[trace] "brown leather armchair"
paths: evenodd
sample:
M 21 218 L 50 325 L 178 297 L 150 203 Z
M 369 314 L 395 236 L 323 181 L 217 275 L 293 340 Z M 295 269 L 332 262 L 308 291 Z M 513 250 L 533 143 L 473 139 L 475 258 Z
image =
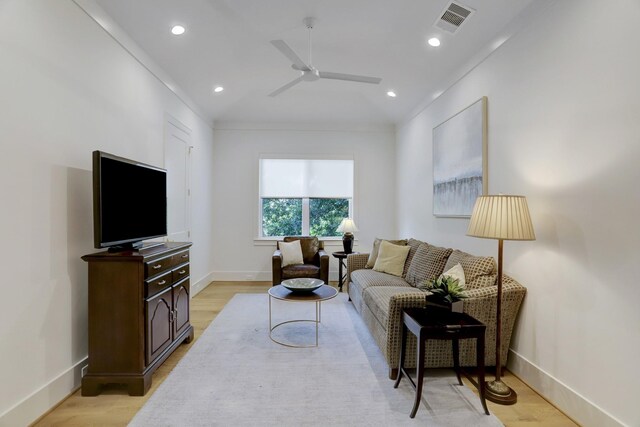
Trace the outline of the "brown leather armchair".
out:
M 288 236 L 284 238 L 284 242 L 288 242 L 300 240 L 302 251 L 304 264 L 290 265 L 282 268 L 282 255 L 278 244 L 272 258 L 272 268 L 273 286 L 281 284 L 282 280 L 293 278 L 317 278 L 322 280 L 328 285 L 329 261 L 329 255 L 324 251 L 323 242 L 318 240 L 316 236 Z

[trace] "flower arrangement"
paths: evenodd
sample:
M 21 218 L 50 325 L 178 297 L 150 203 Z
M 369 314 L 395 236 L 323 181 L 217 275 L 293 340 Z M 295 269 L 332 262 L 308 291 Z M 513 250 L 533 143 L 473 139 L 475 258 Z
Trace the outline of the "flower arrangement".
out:
M 429 299 L 439 301 L 446 304 L 451 304 L 466 298 L 465 288 L 459 284 L 459 280 L 448 275 L 444 275 L 437 278 L 425 281 L 419 288 L 430 292 L 433 296 Z

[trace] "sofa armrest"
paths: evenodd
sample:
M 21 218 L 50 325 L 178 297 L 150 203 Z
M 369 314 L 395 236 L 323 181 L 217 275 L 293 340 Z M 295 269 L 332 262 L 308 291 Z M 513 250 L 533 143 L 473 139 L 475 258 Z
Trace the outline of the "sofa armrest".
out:
M 358 253 L 356 254 L 349 254 L 347 257 L 347 269 L 346 282 L 348 285 L 351 281 L 350 277 L 352 272 L 361 269 L 365 268 L 369 257 L 369 253 Z
M 396 368 L 399 355 L 399 345 L 401 336 L 402 320 L 402 313 L 404 308 L 418 308 L 426 306 L 426 292 L 402 292 L 392 296 L 389 302 L 389 313 L 388 311 L 386 330 L 387 330 L 386 351 L 387 356 L 391 362 L 390 367 Z
M 464 299 L 464 307 L 463 311 L 468 314 L 487 325 L 486 345 L 487 349 L 495 349 L 495 336 L 497 301 L 497 285 L 482 288 L 472 289 L 466 291 L 468 298 Z M 521 304 L 526 293 L 526 288 L 510 277 L 505 275 L 503 278 L 502 301 L 501 361 L 505 365 L 507 361 L 508 351 L 515 323 Z M 495 363 L 493 356 L 486 359 L 490 362 Z M 494 350 L 490 350 L 489 354 L 494 354 Z
M 282 278 L 282 254 L 280 250 L 276 249 L 273 254 L 272 259 L 272 284 L 273 286 L 281 284 Z
M 324 281 L 325 284 L 329 285 L 329 263 L 330 257 L 324 249 L 320 249 L 318 252 L 320 272 L 320 279 Z

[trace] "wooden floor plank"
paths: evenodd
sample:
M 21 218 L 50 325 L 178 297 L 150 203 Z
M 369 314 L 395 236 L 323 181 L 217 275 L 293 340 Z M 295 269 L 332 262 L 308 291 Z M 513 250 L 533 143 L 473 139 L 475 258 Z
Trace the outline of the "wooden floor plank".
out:
M 112 426 L 122 426 L 127 424 L 168 375 L 230 299 L 237 293 L 264 293 L 270 286 L 270 282 L 226 282 L 218 281 L 211 284 L 191 300 L 191 322 L 195 330 L 195 339 L 189 344 L 181 345 L 153 375 L 152 386 L 147 396 L 137 397 L 128 396 L 125 387 L 115 385 L 106 387 L 101 395 L 94 397 L 82 397 L 79 390 L 72 395 L 33 425 L 40 426 L 85 426 L 89 425 Z M 518 393 L 518 404 L 510 406 L 503 406 L 487 402 L 490 410 L 508 427 L 523 427 L 542 426 L 556 427 L 577 426 L 570 419 L 506 370 L 502 379 Z M 475 391 L 474 387 L 465 381 L 470 388 Z

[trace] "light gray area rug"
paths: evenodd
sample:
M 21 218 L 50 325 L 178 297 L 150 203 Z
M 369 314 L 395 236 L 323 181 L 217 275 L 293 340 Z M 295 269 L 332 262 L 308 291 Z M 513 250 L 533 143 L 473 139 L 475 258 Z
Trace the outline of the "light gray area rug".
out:
M 287 348 L 270 340 L 268 333 L 268 296 L 264 294 L 237 294 L 225 307 L 131 422 L 131 426 L 422 426 L 503 426 L 497 418 L 483 413 L 478 397 L 464 386 L 458 386 L 454 371 L 427 371 L 421 405 L 415 418 L 410 420 L 409 414 L 413 404 L 414 392 L 406 377 L 395 390 L 381 352 L 345 294 L 322 303 L 322 322 L 319 328 L 319 348 Z M 314 303 L 295 303 L 273 300 L 273 324 L 289 319 L 314 318 Z M 276 328 L 278 340 L 312 345 L 315 341 L 315 323 L 293 323 Z

